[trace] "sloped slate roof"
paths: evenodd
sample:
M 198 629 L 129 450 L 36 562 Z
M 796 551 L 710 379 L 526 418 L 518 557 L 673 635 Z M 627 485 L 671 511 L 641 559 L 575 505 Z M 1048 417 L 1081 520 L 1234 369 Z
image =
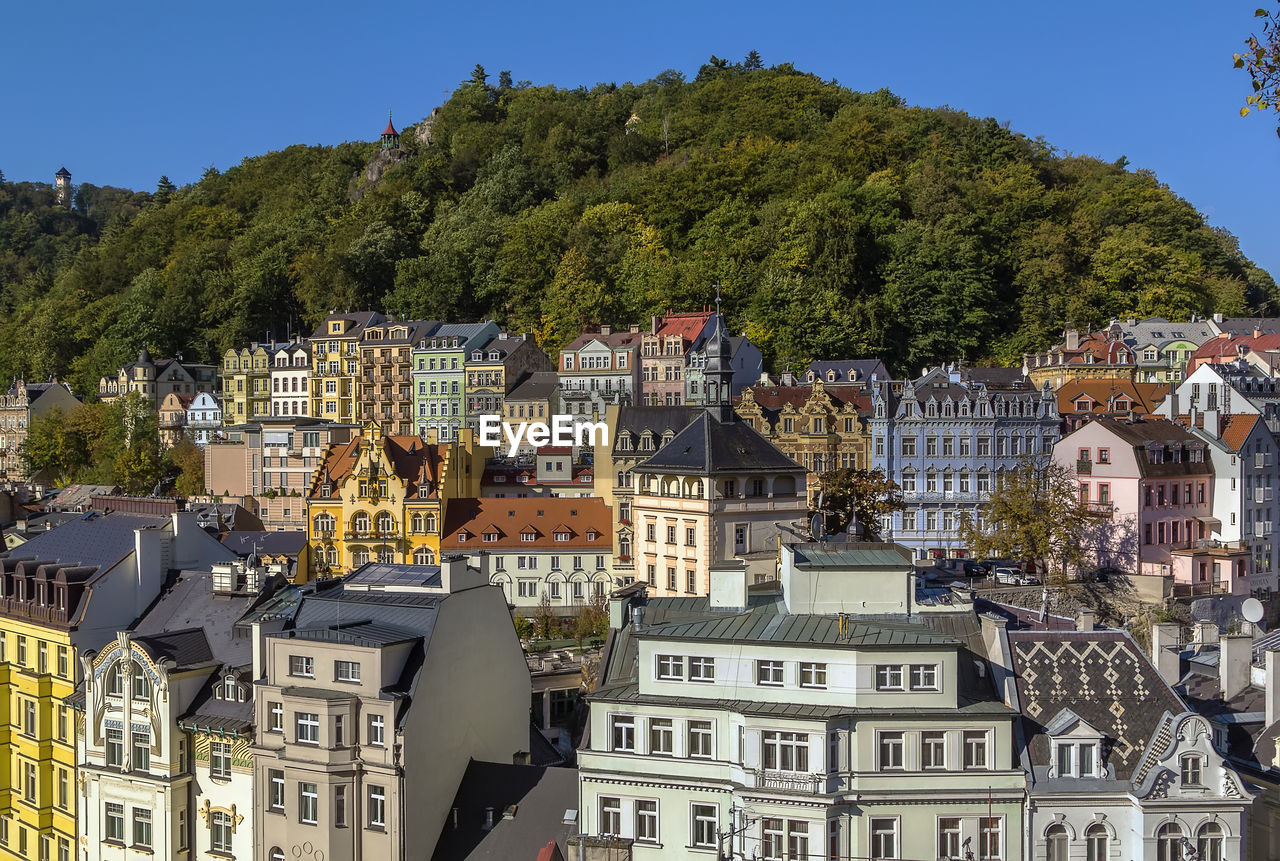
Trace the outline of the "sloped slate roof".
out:
M 222 596 L 212 594 L 212 575 L 208 572 L 184 571 L 148 609 L 134 629 L 135 636 L 140 639 L 177 631 L 202 630 L 210 656 L 201 660 L 214 660 L 239 666 L 252 660 L 252 642 L 248 639 L 236 639 L 233 632 L 235 624 L 256 600 L 254 596 Z
M 32 538 L 11 554 L 12 558 L 54 559 L 65 565 L 100 565 L 104 570 L 116 564 L 135 549 L 135 528 L 161 528 L 169 522 L 169 517 L 111 513 L 104 515 L 94 513 L 65 523 Z
M 202 627 L 178 631 L 164 632 L 151 635 L 135 636 L 134 640 L 155 658 L 173 660 L 179 668 L 196 666 L 213 662 L 214 656 Z
M 237 530 L 226 533 L 221 539 L 223 545 L 243 558 L 253 553 L 274 556 L 278 555 L 297 556 L 308 543 L 305 530 L 289 531 L 259 531 Z
M 712 475 L 719 473 L 781 472 L 804 473 L 803 468 L 743 421 L 719 421 L 704 411 L 653 456 L 636 467 L 639 472 L 664 472 Z
M 847 624 L 844 636 L 840 635 L 838 618 L 832 615 L 786 614 L 778 603 L 731 615 L 719 615 L 697 620 L 677 621 L 643 627 L 638 634 L 639 638 L 712 640 L 774 644 L 827 645 L 846 647 L 880 647 L 956 645 L 958 640 L 917 624 L 876 620 L 873 624 L 854 620 Z

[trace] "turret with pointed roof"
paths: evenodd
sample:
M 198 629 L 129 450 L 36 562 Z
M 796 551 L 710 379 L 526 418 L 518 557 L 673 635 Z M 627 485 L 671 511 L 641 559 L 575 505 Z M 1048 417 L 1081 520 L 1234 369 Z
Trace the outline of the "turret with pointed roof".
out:
M 388 122 L 381 136 L 381 146 L 383 150 L 396 149 L 400 149 L 400 135 L 392 123 L 390 110 L 389 112 Z

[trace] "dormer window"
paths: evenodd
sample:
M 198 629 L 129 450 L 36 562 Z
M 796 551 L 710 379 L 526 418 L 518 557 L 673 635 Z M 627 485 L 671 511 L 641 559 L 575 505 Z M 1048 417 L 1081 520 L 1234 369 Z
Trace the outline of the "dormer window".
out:
M 536 540 L 536 533 L 529 531 L 525 531 L 521 533 L 521 540 L 524 542 L 532 542 Z
M 566 542 L 570 540 L 570 532 L 555 532 L 554 535 L 554 540 L 558 542 Z
M 459 543 L 465 543 L 468 539 L 468 533 L 464 530 L 457 533 L 457 538 Z
M 1098 742 L 1071 742 L 1061 741 L 1055 743 L 1055 776 L 1060 777 L 1098 777 Z
M 483 541 L 491 543 L 499 541 L 499 533 L 495 532 L 484 532 L 483 535 Z
M 1204 785 L 1202 781 L 1203 757 L 1198 754 L 1184 754 L 1180 760 L 1180 784 L 1185 787 L 1200 787 Z

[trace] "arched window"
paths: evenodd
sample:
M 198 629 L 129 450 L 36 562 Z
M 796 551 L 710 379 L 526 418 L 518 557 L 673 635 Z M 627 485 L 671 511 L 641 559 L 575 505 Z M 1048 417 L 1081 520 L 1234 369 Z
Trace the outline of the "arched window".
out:
M 150 692 L 150 684 L 144 672 L 141 664 L 135 662 L 132 665 L 132 697 L 135 699 L 147 699 Z
M 1183 835 L 1182 831 L 1178 824 L 1173 822 L 1169 822 L 1162 825 L 1157 831 L 1156 837 L 1157 841 L 1157 861 L 1183 861 L 1181 846 Z
M 338 553 L 336 547 L 331 545 L 327 547 L 325 552 L 327 564 L 331 567 L 338 566 Z
M 285 855 L 282 849 L 278 847 L 273 847 L 269 853 L 269 861 L 285 861 Z
M 1099 823 L 1094 823 L 1085 830 L 1085 838 L 1087 850 L 1087 861 L 1109 861 L 1109 837 L 1106 827 Z
M 238 686 L 234 676 L 227 676 L 224 681 L 223 690 L 223 699 L 233 702 L 237 700 L 237 692 Z
M 433 513 L 426 514 L 426 532 L 433 534 L 437 532 L 437 516 Z
M 435 564 L 435 557 L 433 552 L 428 548 L 418 548 L 414 551 L 413 558 L 414 565 L 431 565 Z
M 313 519 L 314 529 L 316 533 L 328 533 L 334 531 L 334 518 L 329 513 L 319 513 Z
M 370 518 L 367 512 L 357 512 L 352 518 L 351 523 L 351 527 L 354 532 L 361 533 L 366 533 L 370 531 Z
M 1060 824 L 1053 824 L 1046 831 L 1047 861 L 1068 861 L 1069 836 L 1066 827 Z
M 703 486 L 701 480 L 692 481 L 690 492 L 691 497 L 696 498 L 701 498 L 703 494 Z
M 377 562 L 385 564 L 393 564 L 395 561 L 395 551 L 389 545 L 383 545 L 378 548 L 377 555 Z
M 421 533 L 423 530 L 423 517 L 421 513 L 413 513 L 411 520 L 411 531 L 414 533 Z
M 1197 837 L 1197 847 L 1200 861 L 1223 861 L 1224 832 L 1222 826 L 1216 822 L 1208 822 L 1200 827 Z
M 389 512 L 384 511 L 378 514 L 376 520 L 378 533 L 385 535 L 396 531 L 395 521 L 393 515 Z
M 106 675 L 106 689 L 108 694 L 118 696 L 123 695 L 123 686 L 121 670 L 121 664 L 116 662 L 108 671 Z
M 369 562 L 369 554 L 367 548 L 362 547 L 352 548 L 351 556 L 353 569 L 361 567 Z

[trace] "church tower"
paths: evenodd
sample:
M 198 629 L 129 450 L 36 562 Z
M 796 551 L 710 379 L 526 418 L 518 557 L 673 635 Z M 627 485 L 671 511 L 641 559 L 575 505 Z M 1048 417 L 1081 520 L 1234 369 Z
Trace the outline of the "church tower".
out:
M 388 123 L 381 136 L 381 148 L 384 150 L 400 150 L 400 136 L 392 123 L 390 111 L 389 112 Z
M 716 327 L 705 348 L 706 360 L 704 376 L 706 389 L 706 403 L 708 411 L 721 422 L 731 422 L 737 420 L 732 405 L 732 347 L 720 308 L 719 291 L 717 287 L 716 306 Z
M 72 174 L 63 166 L 55 175 L 55 186 L 57 194 L 57 205 L 70 207 L 72 200 L 72 195 L 71 180 Z

